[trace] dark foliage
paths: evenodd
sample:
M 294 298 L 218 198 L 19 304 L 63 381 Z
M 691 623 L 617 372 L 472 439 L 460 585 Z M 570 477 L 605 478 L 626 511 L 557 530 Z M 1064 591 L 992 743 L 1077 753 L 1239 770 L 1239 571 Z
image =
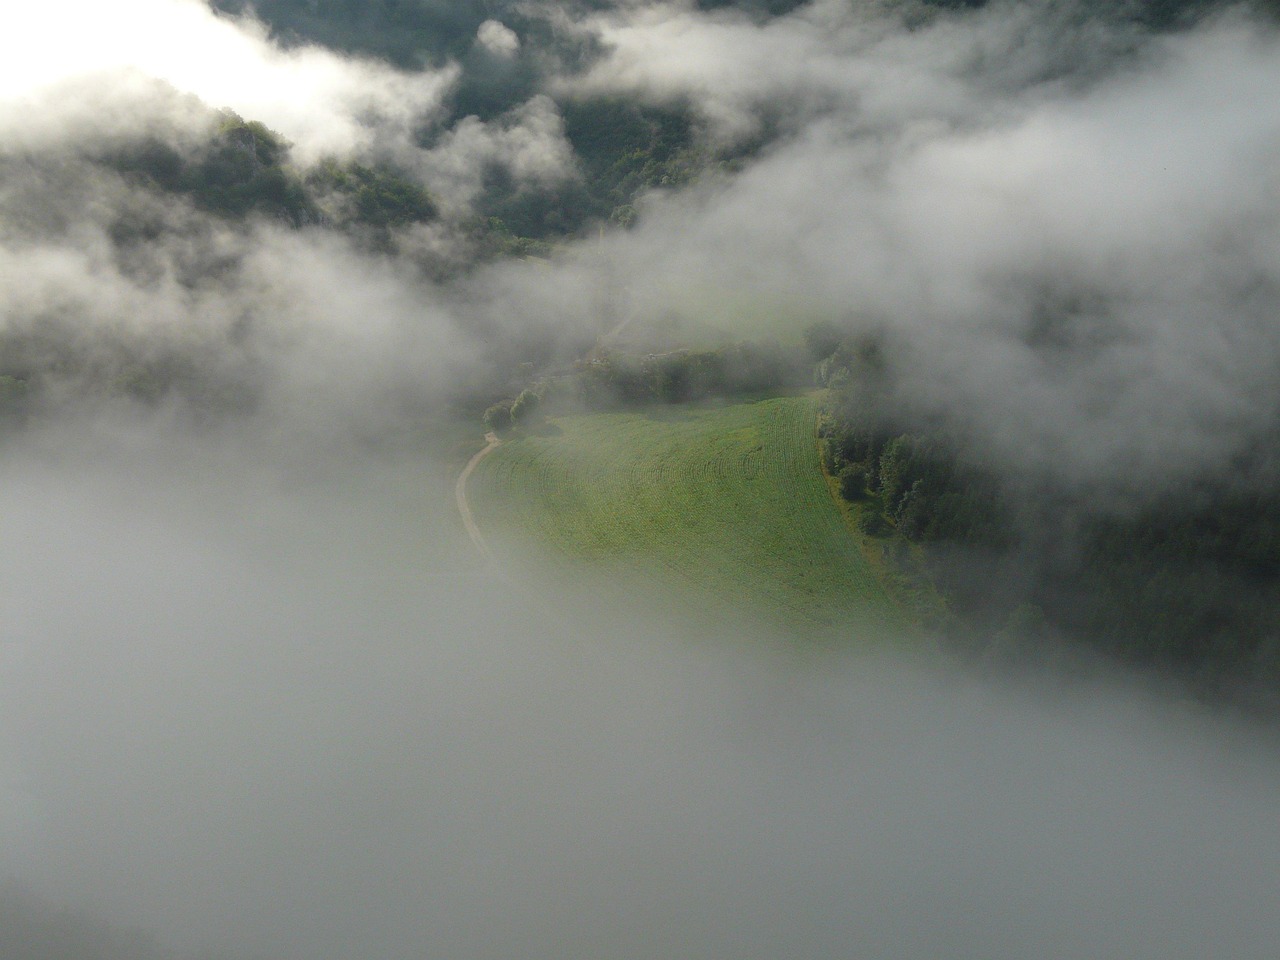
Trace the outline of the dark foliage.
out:
M 582 163 L 590 215 L 607 218 L 619 207 L 630 204 L 644 191 L 657 187 L 675 186 L 687 182 L 694 176 L 700 159 L 692 150 L 693 134 L 692 121 L 687 111 L 677 106 L 654 107 L 614 97 L 582 101 L 572 101 L 563 106 L 566 136 Z
M 711 398 L 761 394 L 797 385 L 802 367 L 795 357 L 774 343 L 755 344 L 742 343 L 718 350 L 683 350 L 637 357 L 607 353 L 592 357 L 577 364 L 573 379 L 578 397 L 589 406 L 598 407 L 651 403 L 681 403 Z
M 1169 27 L 1187 24 L 1211 9 L 1228 5 L 1220 0 L 1119 0 L 1119 2 L 1096 2 L 1093 14 L 1097 15 L 1130 19 L 1154 27 Z M 924 0 L 931 6 L 955 10 L 977 9 L 987 6 L 990 0 Z M 1263 0 L 1262 6 L 1266 6 L 1267 0 Z
M 319 43 L 343 51 L 380 57 L 407 69 L 450 58 L 467 61 L 479 24 L 493 18 L 516 30 L 529 46 L 536 46 L 543 58 L 567 67 L 582 66 L 593 48 L 583 49 L 581 38 L 561 36 L 545 18 L 537 17 L 537 7 L 517 0 L 252 0 L 212 0 L 216 9 L 236 15 L 251 11 L 267 23 L 276 39 L 286 43 Z M 782 15 L 804 5 L 809 0 L 699 0 L 698 7 L 709 10 L 735 8 L 760 17 Z M 569 15 L 581 15 L 615 6 L 614 0 L 561 0 L 560 8 Z M 466 85 L 472 71 L 467 71 L 462 80 Z
M 713 10 L 729 8 L 734 8 L 758 15 L 767 16 L 778 16 L 786 14 L 806 4 L 810 0 L 697 0 L 698 8 L 704 10 Z
M 242 218 L 251 214 L 276 218 L 297 225 L 320 220 L 320 213 L 297 174 L 287 166 L 288 144 L 277 134 L 258 121 L 247 121 L 227 111 L 215 132 L 203 147 L 191 154 L 181 153 L 169 144 L 153 139 L 114 152 L 103 159 L 106 163 L 137 182 L 171 193 L 187 196 L 201 208 L 229 218 Z
M 488 217 L 478 222 L 473 232 L 473 238 L 477 257 L 482 260 L 504 257 L 526 258 L 530 257 L 545 258 L 552 253 L 553 247 L 550 241 L 515 234 L 502 218 Z
M 214 7 L 236 15 L 252 11 L 269 25 L 276 39 L 285 43 L 316 43 L 347 52 L 378 56 L 405 68 L 419 67 L 425 62 L 465 51 L 481 22 L 493 15 L 488 10 L 510 5 L 479 0 L 325 0 L 321 3 L 306 0 L 215 0 Z
M 326 218 L 338 227 L 363 231 L 382 247 L 391 246 L 391 234 L 394 229 L 435 220 L 438 214 L 436 204 L 426 191 L 406 177 L 386 168 L 374 168 L 355 162 L 341 164 L 329 159 L 308 173 L 305 180 L 306 186 L 325 212 Z
M 486 429 L 500 435 L 510 431 L 513 425 L 512 411 L 514 404 L 514 400 L 504 400 L 490 406 L 484 411 L 483 420 Z
M 844 342 L 818 365 L 819 375 L 833 386 L 819 427 L 825 461 L 846 499 L 861 502 L 860 525 L 876 537 L 892 533 L 925 548 L 933 580 L 974 633 L 994 638 L 1000 646 L 1034 643 L 1047 634 L 1072 638 L 1123 661 L 1171 671 L 1209 693 L 1241 696 L 1255 703 L 1273 703 L 1280 692 L 1280 494 L 1265 450 L 1280 447 L 1277 437 L 1260 444 L 1258 452 L 1189 487 L 1153 493 L 1140 507 L 1107 507 L 1092 501 L 1088 491 L 1065 492 L 1047 482 L 1040 488 L 967 458 L 963 439 L 935 426 L 904 432 L 877 386 L 882 361 L 866 340 Z M 822 342 L 821 330 L 810 341 Z
M 294 226 L 321 225 L 362 237 L 380 249 L 391 247 L 395 229 L 434 220 L 438 214 L 435 202 L 423 188 L 398 171 L 385 166 L 373 167 L 356 162 L 324 161 L 308 171 L 299 171 L 290 164 L 288 143 L 264 125 L 226 112 L 206 143 L 184 153 L 159 140 L 151 139 L 117 150 L 99 159 L 135 183 L 159 192 L 186 197 L 199 208 L 233 221 L 262 216 Z M 153 239 L 157 225 L 123 218 L 112 229 L 113 238 L 123 247 Z
M 540 240 L 572 235 L 592 224 L 608 221 L 626 227 L 636 220 L 635 200 L 649 190 L 678 186 L 694 179 L 713 159 L 696 150 L 693 124 L 686 110 L 675 107 L 651 107 L 620 99 L 602 98 L 562 103 L 565 133 L 579 163 L 581 176 L 551 187 L 532 190 L 515 183 L 504 169 L 496 167 L 486 172 L 485 190 L 478 206 L 483 219 L 500 221 L 512 236 Z
M 524 389 L 515 399 L 511 405 L 509 413 L 512 424 L 517 425 L 528 425 L 536 419 L 540 408 L 541 398 L 538 393 L 531 389 Z

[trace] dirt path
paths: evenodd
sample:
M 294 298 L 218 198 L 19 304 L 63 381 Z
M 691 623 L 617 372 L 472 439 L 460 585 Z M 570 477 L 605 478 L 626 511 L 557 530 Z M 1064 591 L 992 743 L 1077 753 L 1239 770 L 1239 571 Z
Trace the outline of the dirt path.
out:
M 491 431 L 485 434 L 487 444 L 471 458 L 461 472 L 455 484 L 455 500 L 466 530 L 483 559 L 490 565 L 492 573 L 505 584 L 505 589 L 511 594 L 520 596 L 526 601 L 528 609 L 534 610 L 551 626 L 567 635 L 570 630 L 569 622 L 556 611 L 551 609 L 537 594 L 507 577 L 505 573 L 494 564 L 492 554 L 474 519 L 466 493 L 466 484 L 472 472 L 481 461 L 501 445 L 502 441 Z
M 484 435 L 488 444 L 470 459 L 460 474 L 455 485 L 455 500 L 466 530 L 479 552 L 486 561 L 491 561 L 492 557 L 488 547 L 473 517 L 466 494 L 466 483 L 476 466 L 503 442 L 491 431 Z

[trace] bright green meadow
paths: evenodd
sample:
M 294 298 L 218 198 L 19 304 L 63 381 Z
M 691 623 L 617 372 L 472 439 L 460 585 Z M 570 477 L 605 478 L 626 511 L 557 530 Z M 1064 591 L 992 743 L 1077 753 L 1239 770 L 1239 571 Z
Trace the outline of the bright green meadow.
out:
M 479 527 L 493 545 L 519 544 L 543 546 L 543 567 L 550 563 L 562 577 L 577 571 L 618 572 L 656 584 L 681 587 L 684 596 L 708 610 L 716 606 L 802 630 L 856 627 L 868 632 L 902 627 L 908 619 L 886 590 L 832 498 L 819 463 L 812 398 L 786 397 L 744 403 L 649 407 L 624 411 L 551 417 L 535 433 L 507 441 L 478 466 L 469 483 L 470 501 Z M 510 552 L 498 550 L 499 562 L 512 562 Z

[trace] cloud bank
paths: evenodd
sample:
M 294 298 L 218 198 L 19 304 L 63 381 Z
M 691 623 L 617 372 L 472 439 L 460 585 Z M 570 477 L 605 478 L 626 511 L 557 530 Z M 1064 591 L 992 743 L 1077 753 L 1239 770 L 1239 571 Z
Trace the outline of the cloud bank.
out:
M 279 130 L 294 143 L 301 159 L 308 160 L 329 153 L 345 153 L 372 144 L 376 135 L 392 132 L 402 139 L 437 114 L 453 75 L 451 69 L 406 73 L 371 60 L 354 60 L 311 45 L 285 51 L 269 42 L 263 28 L 252 20 L 219 17 L 197 0 L 136 0 L 110 5 L 66 1 L 24 6 L 0 43 L 0 77 L 7 99 L 29 105 L 41 92 L 80 78 L 93 78 L 94 85 L 128 84 L 135 73 L 158 79 L 215 107 L 230 108 Z
M 1274 863 L 1280 852 L 1275 755 L 1224 725 L 1124 685 L 1003 689 L 885 656 L 811 652 L 654 616 L 661 598 L 555 597 L 555 622 L 492 587 L 447 509 L 450 478 L 417 459 L 346 456 L 332 447 L 263 443 L 238 431 L 195 437 L 96 417 L 10 448 L 1 472 L 5 638 L 0 648 L 2 871 L 35 898 L 150 932 L 166 949 L 314 960 L 405 955 L 507 957 L 620 956 L 971 957 L 1270 957 L 1277 933 Z
M 766 103 L 794 106 L 787 134 L 738 177 L 692 196 L 654 197 L 638 232 L 618 242 L 618 259 L 634 262 L 651 311 L 711 315 L 727 326 L 773 314 L 780 329 L 832 317 L 885 333 L 892 344 L 901 403 L 924 415 L 956 419 L 992 456 L 1075 483 L 1175 478 L 1223 461 L 1274 429 L 1280 268 L 1275 163 L 1280 145 L 1280 115 L 1267 93 L 1280 79 L 1280 48 L 1273 30 L 1239 16 L 1225 16 L 1183 34 L 1127 47 L 1110 34 L 1116 52 L 1103 69 L 1089 60 L 1062 72 L 1055 37 L 1075 50 L 1098 24 L 1088 21 L 1062 33 L 1030 3 L 1009 23 L 997 20 L 1007 6 L 962 21 L 944 20 L 908 34 L 819 5 L 766 24 L 652 8 L 612 29 L 616 52 L 580 81 L 588 86 L 689 99 L 718 132 L 764 123 Z

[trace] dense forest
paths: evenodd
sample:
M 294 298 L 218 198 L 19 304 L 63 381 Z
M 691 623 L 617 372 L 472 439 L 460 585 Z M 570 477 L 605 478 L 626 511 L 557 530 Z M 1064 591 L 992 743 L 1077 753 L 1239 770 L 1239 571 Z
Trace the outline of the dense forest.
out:
M 886 397 L 883 349 L 875 339 L 851 339 L 832 346 L 830 330 L 811 331 L 810 343 L 821 357 L 815 374 L 828 393 L 819 429 L 822 453 L 844 499 L 858 506 L 859 521 L 868 536 L 917 546 L 924 559 L 911 568 L 946 597 L 949 612 L 941 626 L 981 656 L 1032 662 L 1074 643 L 1116 660 L 1178 675 L 1204 694 L 1225 696 L 1267 711 L 1276 709 L 1280 678 L 1280 487 L 1277 483 L 1279 437 L 1262 437 L 1248 454 L 1179 484 L 1109 502 L 1098 489 L 1068 485 L 1052 475 L 1027 474 L 986 461 L 953 427 L 910 421 Z

